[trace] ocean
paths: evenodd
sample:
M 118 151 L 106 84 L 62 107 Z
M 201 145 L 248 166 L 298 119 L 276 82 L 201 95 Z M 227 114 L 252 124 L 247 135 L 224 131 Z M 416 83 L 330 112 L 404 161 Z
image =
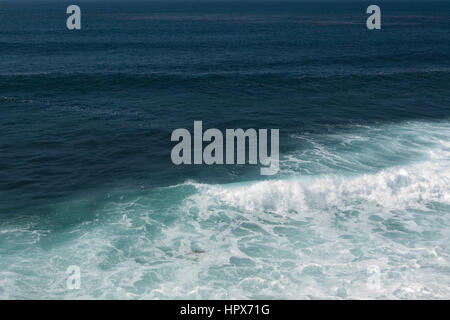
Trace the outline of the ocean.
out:
M 111 2 L 81 1 L 82 30 L 68 31 L 66 25 L 68 2 L 1 1 L 0 16 L 0 299 L 450 299 L 450 2 L 409 2 L 381 1 L 382 30 L 367 30 L 367 2 L 239 2 L 227 1 Z M 279 128 L 280 171 L 274 176 L 260 176 L 260 165 L 174 165 L 171 161 L 171 132 L 178 128 L 192 129 L 194 121 L 203 121 L 204 128 Z M 77 266 L 81 272 L 80 289 L 67 290 L 68 267 Z

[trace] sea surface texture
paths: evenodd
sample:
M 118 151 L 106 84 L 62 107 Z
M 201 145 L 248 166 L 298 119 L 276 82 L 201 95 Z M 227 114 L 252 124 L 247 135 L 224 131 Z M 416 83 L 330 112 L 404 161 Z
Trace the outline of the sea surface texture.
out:
M 450 2 L 379 2 L 382 12 L 382 30 L 367 30 L 367 3 L 206 2 L 78 2 L 82 12 L 82 31 L 69 31 L 66 27 L 66 2 L 0 2 L 0 299 L 97 299 L 344 299 L 450 299 Z M 184 127 L 192 132 L 194 119 L 203 121 L 203 128 L 280 128 L 280 172 L 273 176 L 260 176 L 260 165 L 174 166 L 170 160 L 172 130 Z M 81 271 L 81 289 L 67 290 L 68 266 L 78 266 Z

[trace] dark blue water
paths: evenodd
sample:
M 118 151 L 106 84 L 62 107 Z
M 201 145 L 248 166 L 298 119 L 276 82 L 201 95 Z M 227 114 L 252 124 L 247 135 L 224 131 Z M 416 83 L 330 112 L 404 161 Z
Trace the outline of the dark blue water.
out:
M 449 298 L 449 266 L 450 100 L 450 2 L 381 2 L 383 30 L 369 31 L 365 24 L 367 3 L 191 2 L 79 2 L 82 12 L 82 31 L 66 30 L 66 2 L 11 2 L 0 4 L 0 297 L 7 298 L 53 297 L 152 298 L 319 298 L 328 297 Z M 280 128 L 281 171 L 274 177 L 260 177 L 259 166 L 174 166 L 170 159 L 172 131 L 177 128 L 192 129 L 194 120 L 202 120 L 204 128 Z M 82 291 L 65 291 L 65 271 L 68 265 L 80 265 L 86 274 Z M 381 288 L 366 287 L 367 267 L 376 264 L 383 273 Z

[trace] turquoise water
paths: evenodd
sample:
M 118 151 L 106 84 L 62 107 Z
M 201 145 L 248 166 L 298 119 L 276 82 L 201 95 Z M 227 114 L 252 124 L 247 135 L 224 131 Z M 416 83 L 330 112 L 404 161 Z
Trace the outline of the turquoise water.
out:
M 360 3 L 331 4 L 279 3 L 211 3 L 117 3 L 110 5 L 94 2 L 82 3 L 83 31 L 76 33 L 65 31 L 65 3 L 36 3 L 24 9 L 25 3 L 7 2 L 0 7 L 0 183 L 0 298 L 209 299 L 307 299 L 330 298 L 448 299 L 450 295 L 450 98 L 449 3 L 383 4 L 383 30 L 372 33 L 365 28 L 365 6 Z M 177 128 L 192 128 L 194 120 L 202 120 L 205 128 L 280 128 L 280 173 L 269 177 L 259 176 L 259 166 L 174 166 L 170 160 L 170 133 Z M 68 290 L 66 269 L 73 264 L 81 268 L 81 290 Z M 377 286 L 370 285 L 372 268 L 379 270 Z

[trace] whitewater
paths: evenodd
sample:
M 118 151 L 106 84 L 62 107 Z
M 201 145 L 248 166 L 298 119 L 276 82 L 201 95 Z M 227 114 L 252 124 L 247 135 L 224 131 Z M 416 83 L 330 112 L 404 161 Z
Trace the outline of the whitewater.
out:
M 378 298 L 397 299 L 450 299 L 450 125 L 448 121 L 409 121 L 400 123 L 350 126 L 340 133 L 324 134 L 303 133 L 289 136 L 298 149 L 280 156 L 280 175 L 228 184 L 208 184 L 190 180 L 180 184 L 150 189 L 126 187 L 75 196 L 71 199 L 51 205 L 45 214 L 0 215 L 0 298 L 149 299 L 322 299 L 365 299 Z M 67 268 L 72 265 L 80 266 L 82 277 L 80 290 L 66 290 Z M 373 285 L 372 270 L 377 270 L 377 285 Z

